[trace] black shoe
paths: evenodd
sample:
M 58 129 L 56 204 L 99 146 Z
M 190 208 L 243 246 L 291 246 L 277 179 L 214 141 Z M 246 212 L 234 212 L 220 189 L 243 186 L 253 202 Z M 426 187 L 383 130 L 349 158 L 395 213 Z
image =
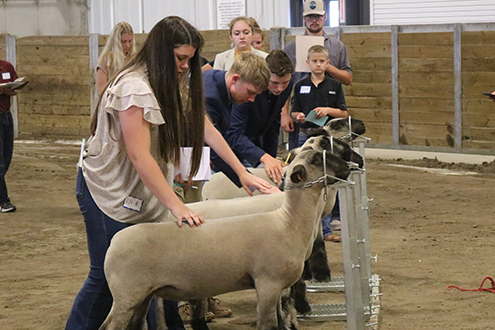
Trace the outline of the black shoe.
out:
M 3 213 L 10 212 L 14 212 L 16 211 L 16 207 L 12 204 L 9 202 L 4 202 L 1 208 L 1 212 Z

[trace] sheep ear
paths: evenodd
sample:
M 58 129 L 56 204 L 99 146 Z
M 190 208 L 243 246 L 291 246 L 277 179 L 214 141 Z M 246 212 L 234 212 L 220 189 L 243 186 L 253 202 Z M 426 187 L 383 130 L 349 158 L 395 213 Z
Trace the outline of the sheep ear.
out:
M 307 136 L 308 140 L 311 137 L 319 136 L 321 135 L 328 136 L 330 135 L 328 131 L 322 127 L 320 127 L 311 131 Z
M 307 175 L 305 167 L 301 165 L 296 165 L 294 168 L 290 177 L 292 182 L 294 183 L 298 183 L 306 179 Z
M 330 138 L 326 136 L 323 136 L 320 141 L 320 147 L 324 150 L 330 151 L 331 147 Z

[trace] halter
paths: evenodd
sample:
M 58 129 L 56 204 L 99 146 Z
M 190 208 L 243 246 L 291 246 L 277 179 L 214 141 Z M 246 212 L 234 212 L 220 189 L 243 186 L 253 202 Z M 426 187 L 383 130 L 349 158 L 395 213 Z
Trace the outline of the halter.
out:
M 372 140 L 371 139 L 362 135 L 355 133 L 352 131 L 351 122 L 351 116 L 348 116 L 348 121 L 349 133 L 345 134 L 345 135 L 338 138 L 340 140 L 347 138 L 349 138 L 352 140 L 353 137 L 360 137 L 365 140 L 368 141 Z
M 331 175 L 327 174 L 326 165 L 326 150 L 324 150 L 323 153 L 323 168 L 324 172 L 323 176 L 322 176 L 315 180 L 302 184 L 286 185 L 284 186 L 284 190 L 288 190 L 299 189 L 307 188 L 319 183 L 323 183 L 327 181 L 325 180 L 328 178 L 334 179 L 340 182 L 354 184 L 354 182 L 336 177 Z M 324 184 L 325 191 L 324 194 L 324 201 L 328 200 L 327 199 L 328 189 L 328 185 Z

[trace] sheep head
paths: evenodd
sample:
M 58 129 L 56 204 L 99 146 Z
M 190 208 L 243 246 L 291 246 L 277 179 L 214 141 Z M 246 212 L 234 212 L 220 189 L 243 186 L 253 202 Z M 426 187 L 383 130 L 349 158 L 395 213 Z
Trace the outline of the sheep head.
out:
M 293 183 L 298 184 L 315 181 L 322 177 L 324 174 L 324 157 L 322 152 L 313 149 L 309 149 L 298 154 L 287 171 L 288 175 Z M 326 164 L 326 174 L 343 180 L 347 179 L 350 172 L 347 162 L 334 155 L 327 153 L 325 158 Z M 332 184 L 338 180 L 327 176 L 326 184 Z
M 323 135 L 328 136 L 332 136 L 335 138 L 343 138 L 344 142 L 349 142 L 355 138 L 355 135 L 344 138 L 350 131 L 358 135 L 361 135 L 365 133 L 366 129 L 364 122 L 362 120 L 351 118 L 350 128 L 349 125 L 349 118 L 335 118 L 326 123 L 325 125 L 312 131 L 308 135 L 308 137 Z
M 346 161 L 351 161 L 358 164 L 361 169 L 364 164 L 363 158 L 357 153 L 346 143 L 340 140 L 335 139 L 331 140 L 331 137 L 325 136 L 319 135 L 321 136 L 315 136 L 307 139 L 303 146 L 299 148 L 293 149 L 289 158 L 289 163 L 293 161 L 297 154 L 305 150 L 313 149 L 319 151 L 325 150 L 329 153 L 331 153 L 342 159 Z

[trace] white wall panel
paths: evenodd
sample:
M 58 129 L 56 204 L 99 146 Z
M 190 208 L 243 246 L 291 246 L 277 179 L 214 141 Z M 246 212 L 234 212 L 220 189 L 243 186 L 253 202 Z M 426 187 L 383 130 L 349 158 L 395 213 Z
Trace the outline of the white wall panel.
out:
M 115 18 L 115 23 L 121 20 L 128 21 L 136 31 L 139 31 L 139 26 L 133 22 L 139 23 L 139 3 L 143 2 L 143 10 L 144 32 L 149 32 L 154 25 L 160 20 L 166 16 L 175 15 L 182 17 L 201 30 L 209 30 L 216 29 L 217 24 L 216 11 L 216 0 L 184 0 L 178 1 L 174 0 L 87 0 L 92 8 L 100 8 L 95 10 L 90 9 L 89 18 L 89 27 L 90 33 L 108 34 L 111 29 L 109 22 L 112 16 L 110 3 L 114 1 L 113 14 Z M 246 0 L 246 14 L 257 19 L 262 29 L 268 29 L 273 26 L 288 26 L 289 18 L 289 0 Z
M 86 5 L 83 1 L 69 0 L 64 1 L 50 0 L 5 0 L 0 2 L 0 33 L 15 35 L 19 37 L 37 35 L 56 35 L 83 34 L 87 34 L 87 18 Z
M 465 23 L 486 22 L 495 22 L 495 2 L 492 0 L 406 0 L 401 1 L 393 0 L 370 0 L 371 13 L 370 17 L 372 25 L 394 25 L 417 24 Z

